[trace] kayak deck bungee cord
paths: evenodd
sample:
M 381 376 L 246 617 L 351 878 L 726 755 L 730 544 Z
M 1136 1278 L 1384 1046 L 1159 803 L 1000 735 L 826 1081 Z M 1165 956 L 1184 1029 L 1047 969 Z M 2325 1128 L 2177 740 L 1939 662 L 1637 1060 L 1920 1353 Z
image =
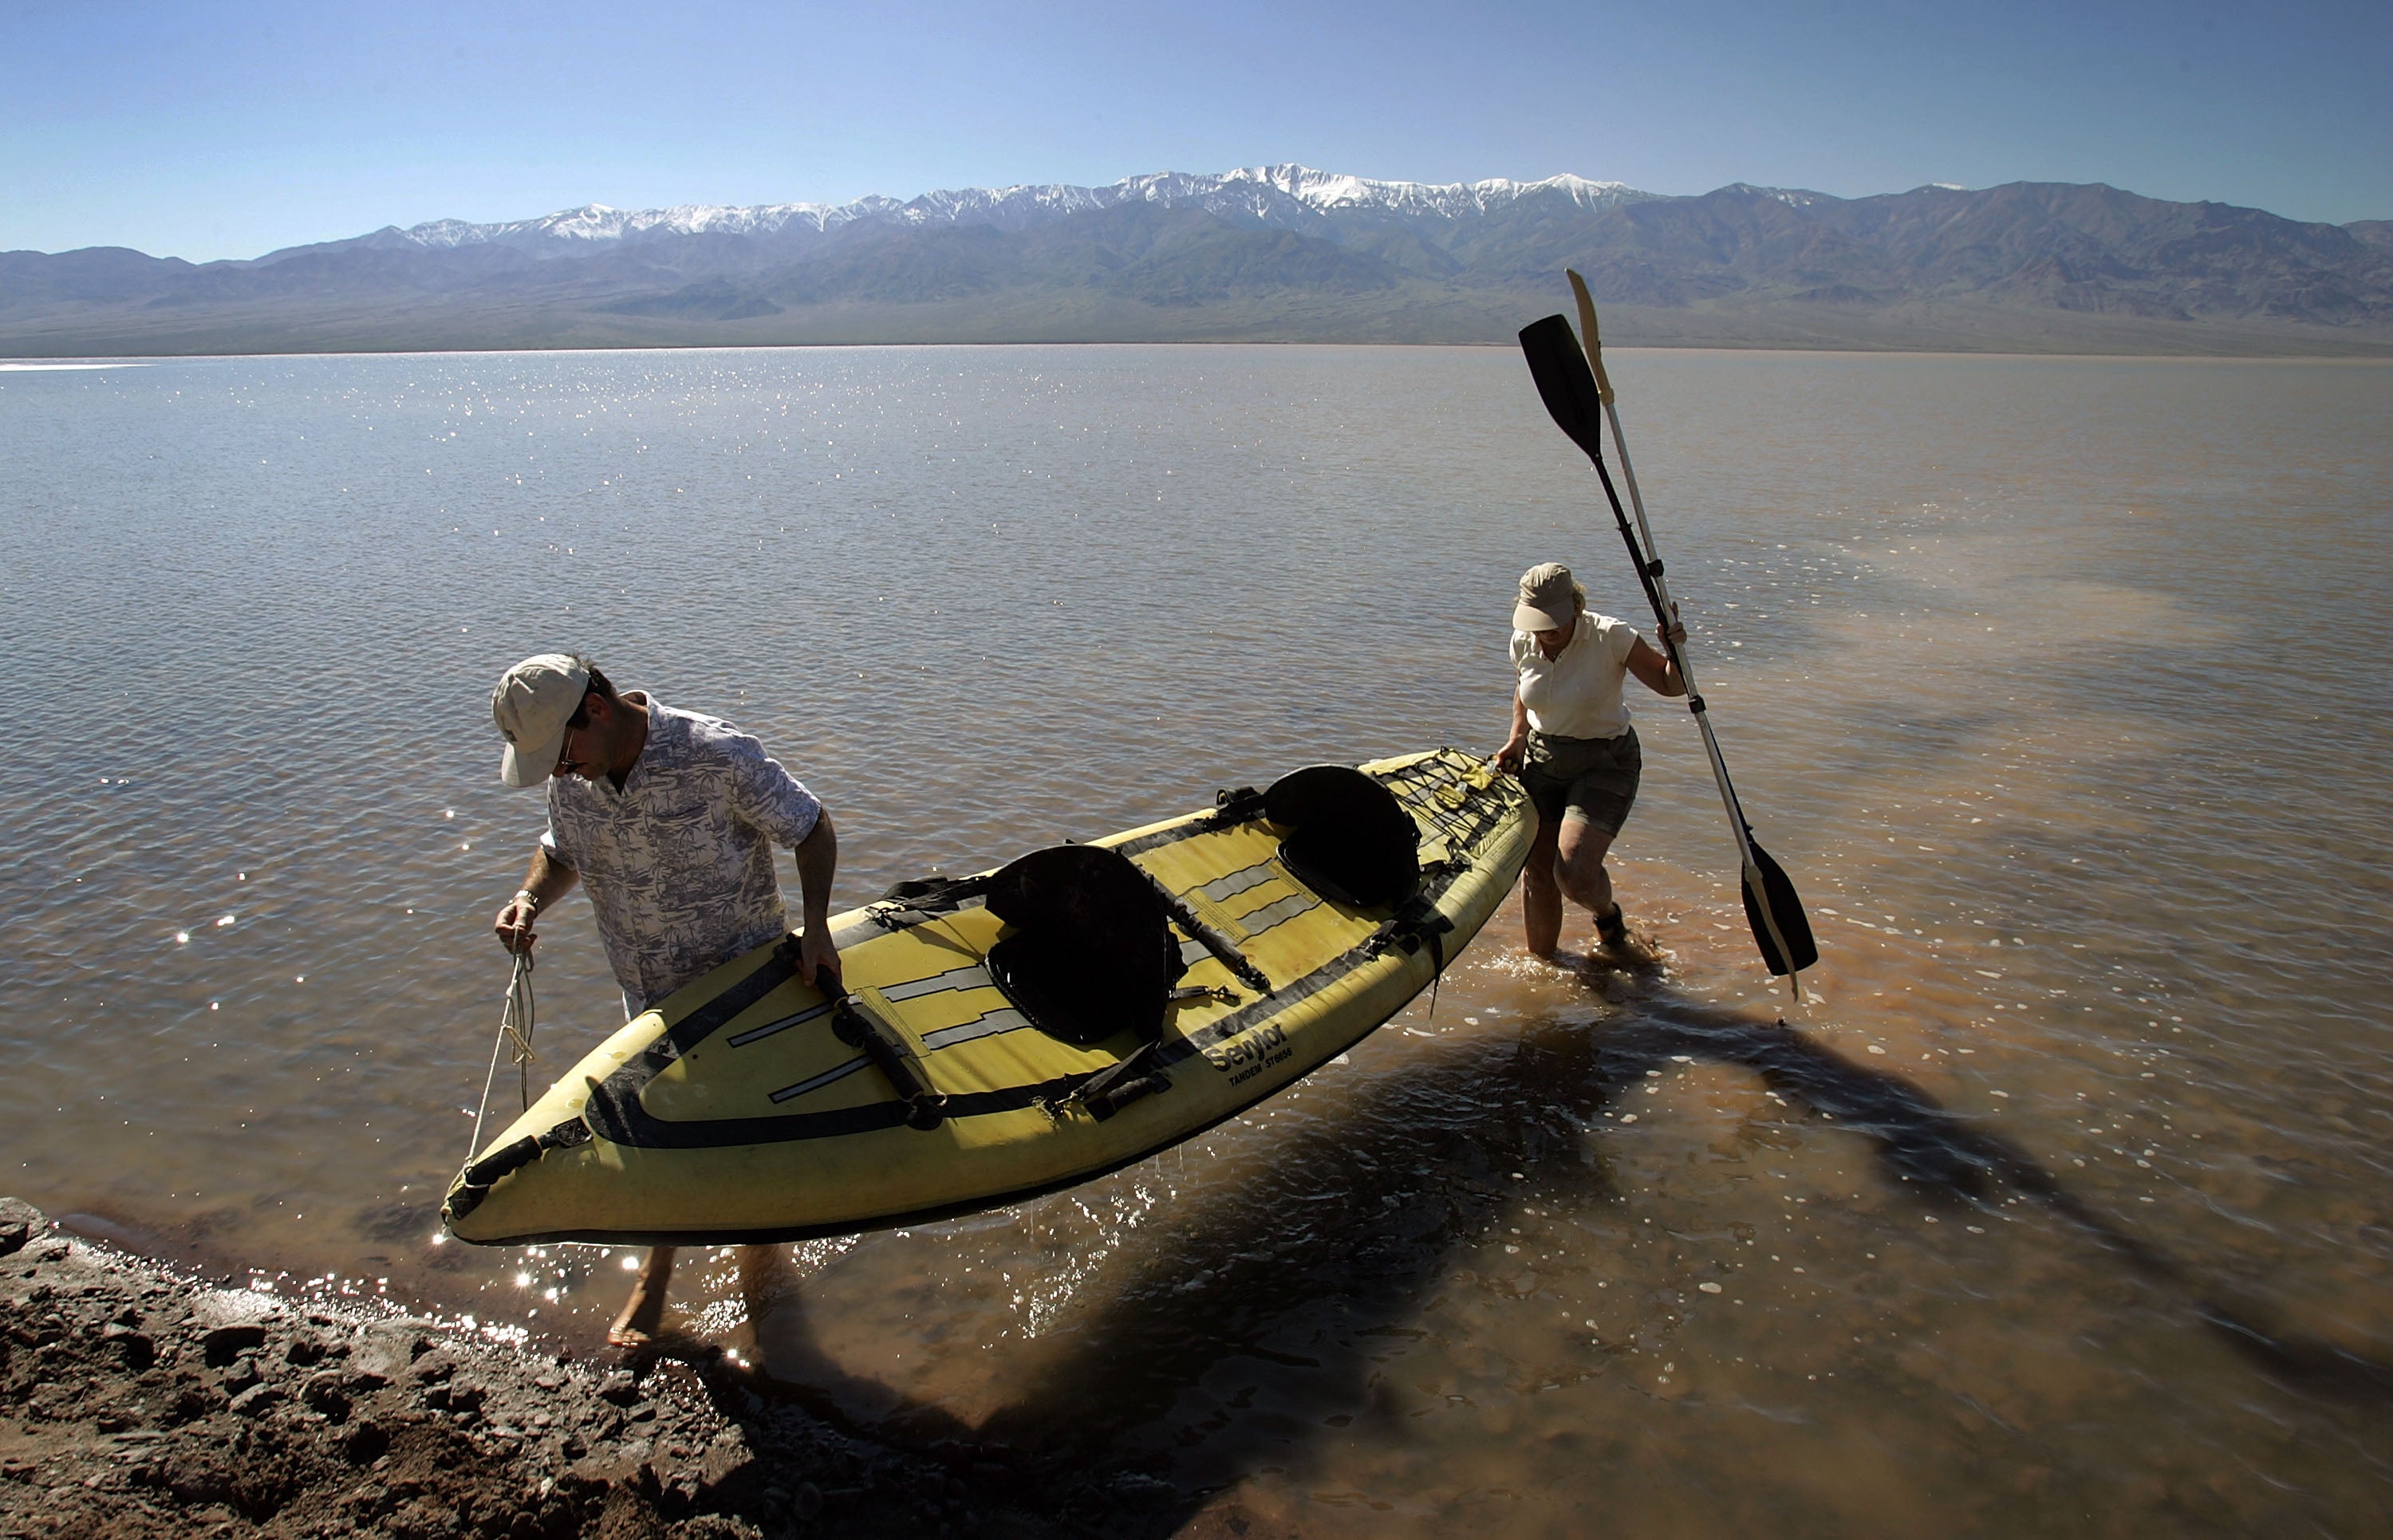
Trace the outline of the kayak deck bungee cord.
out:
M 1466 752 L 1443 750 L 1366 764 L 1300 769 L 1265 790 L 1223 793 L 1214 808 L 1089 842 L 1039 851 L 979 877 L 914 881 L 832 921 L 841 971 L 829 994 L 796 978 L 794 938 L 759 948 L 713 970 L 612 1034 L 467 1163 L 447 1194 L 443 1223 L 469 1243 L 723 1244 L 802 1239 L 934 1220 L 1008 1205 L 1098 1177 L 1170 1147 L 1262 1101 L 1344 1051 L 1409 1003 L 1478 932 L 1518 878 L 1534 827 L 1518 784 Z

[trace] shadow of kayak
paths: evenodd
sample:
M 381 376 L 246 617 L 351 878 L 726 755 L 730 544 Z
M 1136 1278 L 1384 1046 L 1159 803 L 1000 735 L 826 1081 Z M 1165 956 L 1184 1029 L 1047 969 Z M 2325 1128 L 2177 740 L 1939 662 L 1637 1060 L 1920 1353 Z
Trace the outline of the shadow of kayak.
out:
M 1869 1144 L 1876 1162 L 1925 1207 L 1981 1208 L 2022 1197 L 2086 1234 L 2146 1284 L 2180 1302 L 2255 1368 L 2309 1393 L 2393 1404 L 2393 1368 L 2298 1330 L 2269 1305 L 2218 1282 L 2100 1212 L 2016 1144 L 1949 1112 L 1910 1080 L 1850 1060 L 1798 1031 L 1646 985 L 1625 1014 L 1592 1024 L 1547 1019 L 1512 1033 L 1450 1035 L 1422 1048 L 1423 1061 L 1352 1091 L 1335 1118 L 1300 1119 L 1275 1135 L 1271 1163 L 1230 1194 L 1186 1196 L 1150 1218 L 1140 1253 L 1102 1304 L 1071 1313 L 1045 1335 L 1054 1351 L 1005 1406 L 976 1426 L 843 1369 L 820 1349 L 796 1278 L 778 1260 L 747 1281 L 768 1379 L 713 1361 L 708 1378 L 730 1416 L 756 1396 L 1001 1483 L 1010 1502 L 1113 1534 L 1171 1534 L 1218 1494 L 1263 1468 L 1300 1472 L 1327 1428 L 1403 1416 L 1373 1386 L 1380 1359 L 1461 1256 L 1491 1239 L 1523 1195 L 1589 1206 L 1620 1196 L 1589 1134 L 1656 1070 L 1682 1058 L 1742 1066 L 1791 1105 Z

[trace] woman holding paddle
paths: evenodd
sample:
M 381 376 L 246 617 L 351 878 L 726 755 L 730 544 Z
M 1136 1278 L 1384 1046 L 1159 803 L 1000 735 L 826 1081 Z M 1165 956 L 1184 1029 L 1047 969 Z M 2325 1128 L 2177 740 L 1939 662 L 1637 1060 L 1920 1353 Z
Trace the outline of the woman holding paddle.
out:
M 1604 860 L 1634 802 L 1641 768 L 1641 749 L 1622 691 L 1628 674 L 1663 697 L 1684 697 L 1687 686 L 1674 659 L 1651 646 L 1627 622 L 1587 610 L 1585 589 L 1563 565 L 1545 562 L 1522 576 L 1514 615 L 1510 654 L 1516 672 L 1510 735 L 1495 758 L 1498 768 L 1518 775 L 1538 813 L 1539 824 L 1523 872 L 1526 940 L 1531 953 L 1551 960 L 1558 947 L 1564 895 L 1592 912 L 1604 950 L 1624 953 L 1629 939 Z M 1682 642 L 1684 631 L 1673 619 L 1669 642 Z

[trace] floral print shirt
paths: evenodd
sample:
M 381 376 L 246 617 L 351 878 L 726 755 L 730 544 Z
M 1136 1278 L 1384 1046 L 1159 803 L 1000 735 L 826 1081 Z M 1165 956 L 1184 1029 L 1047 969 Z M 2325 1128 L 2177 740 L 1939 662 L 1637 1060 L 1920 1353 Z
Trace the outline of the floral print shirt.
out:
M 579 872 L 630 1017 L 651 1008 L 680 987 L 739 954 L 787 933 L 788 920 L 775 870 L 774 846 L 795 846 L 811 833 L 822 811 L 817 797 L 766 754 L 759 740 L 717 719 L 673 709 L 634 691 L 625 698 L 646 703 L 650 720 L 646 745 L 620 790 L 608 779 L 554 778 L 548 785 L 549 825 L 541 841 L 553 859 Z

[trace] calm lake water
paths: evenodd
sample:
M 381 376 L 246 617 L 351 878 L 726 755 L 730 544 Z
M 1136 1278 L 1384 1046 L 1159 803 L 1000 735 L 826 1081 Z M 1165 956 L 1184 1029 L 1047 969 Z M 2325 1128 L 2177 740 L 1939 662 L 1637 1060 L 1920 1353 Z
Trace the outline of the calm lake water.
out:
M 1800 1011 L 1762 979 L 1736 907 L 1733 850 L 1684 711 L 1641 704 L 1647 785 L 1616 868 L 1629 916 L 1667 955 L 1658 979 L 1591 978 L 1527 961 L 1510 907 L 1426 1000 L 1297 1091 L 1116 1179 L 974 1221 L 792 1249 L 793 1297 L 752 1325 L 729 1253 L 690 1257 L 679 1290 L 695 1325 L 862 1417 L 1005 1442 L 1120 1476 L 1171 1518 L 1265 1534 L 2384 1533 L 2393 1506 L 2393 365 L 1628 351 L 1612 369 L 1700 673 L 1759 834 L 1808 899 L 1824 954 Z M 543 806 L 498 785 L 489 685 L 528 651 L 585 648 L 621 683 L 753 729 L 838 813 L 841 907 L 934 868 L 958 872 L 1184 810 L 1302 763 L 1501 739 L 1510 584 L 1534 561 L 1573 562 L 1602 610 L 1643 614 L 1591 476 L 1504 349 L 1076 347 L 207 359 L 0 375 L 0 641 L 24 716 L 0 768 L 0 1183 L 92 1233 L 293 1293 L 382 1294 L 587 1351 L 621 1297 L 625 1253 L 435 1245 L 437 1198 L 464 1152 L 507 974 L 487 918 L 517 885 Z M 580 898 L 543 927 L 538 1073 L 557 1074 L 621 1017 Z

